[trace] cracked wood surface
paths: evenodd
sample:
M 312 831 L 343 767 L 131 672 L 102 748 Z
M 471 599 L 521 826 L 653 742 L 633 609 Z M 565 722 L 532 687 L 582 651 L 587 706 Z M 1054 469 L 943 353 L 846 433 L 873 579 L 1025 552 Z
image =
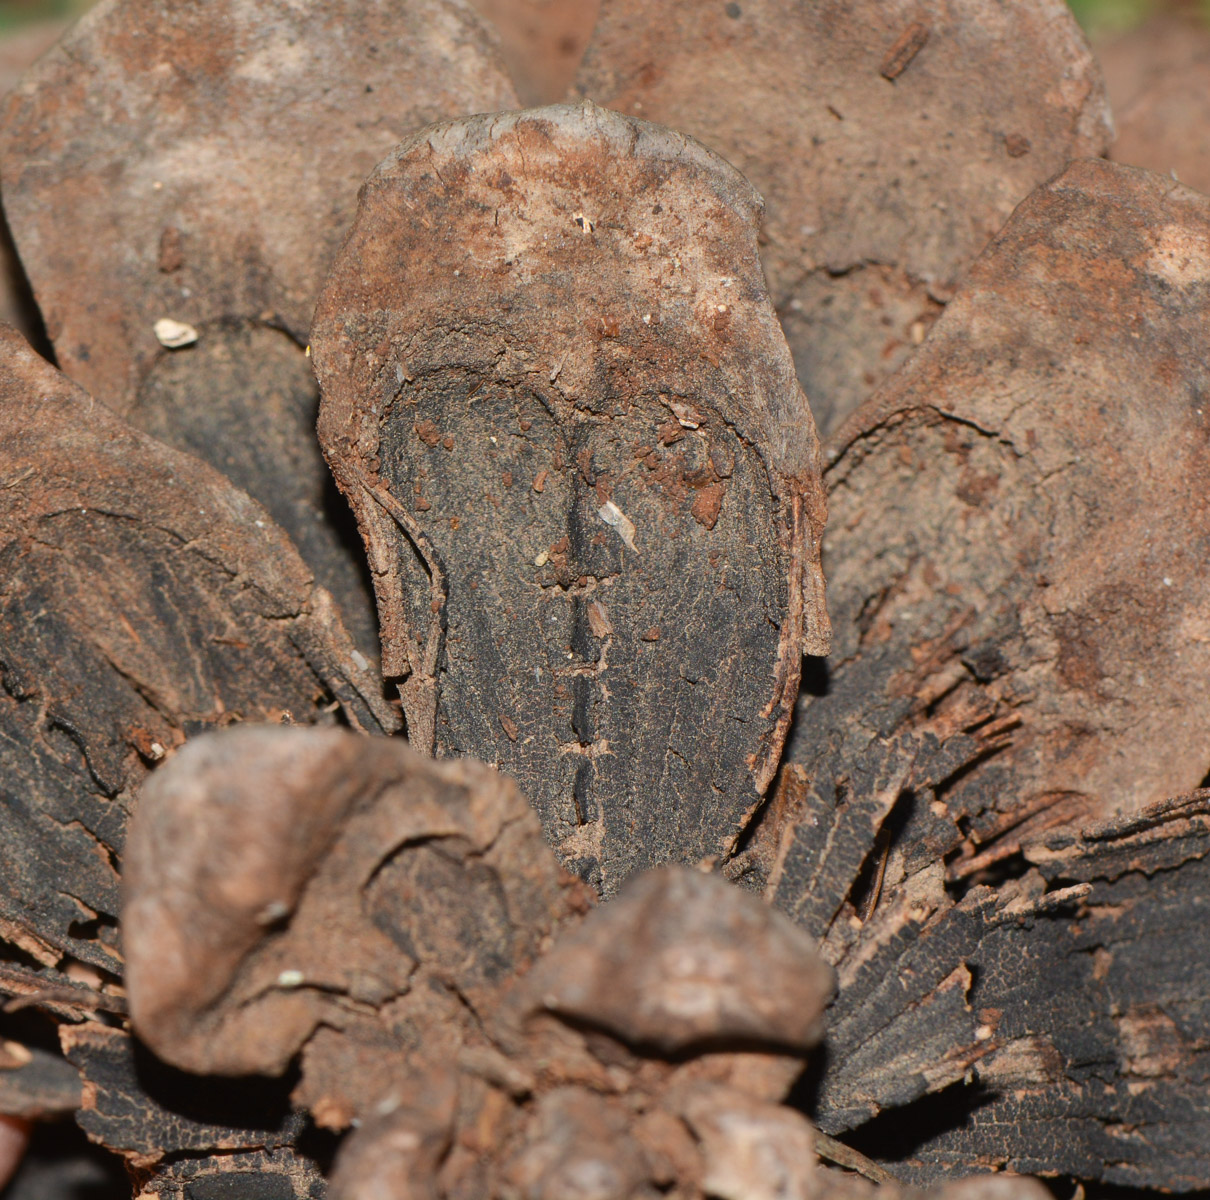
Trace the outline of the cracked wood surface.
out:
M 1201 569 L 1210 529 L 1204 341 L 1210 286 L 1210 200 L 1166 177 L 1101 162 L 1082 162 L 1034 192 L 978 261 L 920 353 L 840 431 L 827 473 L 831 519 L 825 550 L 836 642 L 826 684 L 802 699 L 788 766 L 747 864 L 775 902 L 817 937 L 839 973 L 816 1115 L 826 1133 L 858 1129 L 880 1114 L 912 1103 L 955 1126 L 897 1159 L 889 1115 L 856 1135 L 859 1147 L 919 1180 L 948 1168 L 1008 1167 L 1144 1186 L 1208 1186 L 1210 1130 L 1200 1099 L 1210 1023 L 1199 972 L 1206 847 L 1205 792 L 1168 802 L 1201 782 L 1210 763 L 1210 621 Z
M 804 698 L 791 754 L 825 790 L 842 777 L 900 758 L 915 784 L 943 788 L 941 819 L 961 822 L 966 835 L 953 871 L 966 876 L 985 865 L 988 848 L 1049 824 L 1087 822 L 1196 788 L 1209 766 L 1210 686 L 1210 611 L 1202 581 L 1202 550 L 1210 541 L 1207 372 L 1201 350 L 1210 299 L 1210 201 L 1164 176 L 1090 160 L 1073 166 L 1031 195 L 977 263 L 921 353 L 844 428 L 830 457 L 827 562 L 837 641 L 825 696 Z
M 7 102 L 0 139 L 5 211 L 60 365 L 69 376 L 142 430 L 209 461 L 267 507 L 338 602 L 364 656 L 375 661 L 379 648 L 368 582 L 350 517 L 333 488 L 313 434 L 319 395 L 303 350 L 319 286 L 352 220 L 360 182 L 404 134 L 440 118 L 516 105 L 503 65 L 473 11 L 460 0 L 414 0 L 403 6 L 353 0 L 301 5 L 282 0 L 101 0 L 22 80 Z M 155 325 L 164 318 L 189 326 L 195 341 L 174 350 L 158 341 Z
M 0 936 L 50 967 L 69 954 L 119 975 L 122 967 L 116 940 L 118 865 L 135 790 L 153 765 L 199 730 L 242 719 L 332 722 L 342 707 L 348 720 L 367 729 L 390 729 L 396 720 L 374 681 L 356 667 L 352 644 L 324 594 L 267 513 L 210 468 L 129 428 L 37 356 L 14 330 L 0 330 L 0 754 L 4 776 L 0 839 Z
M 1062 1174 L 1126 1186 L 1189 1190 L 1210 1185 L 1210 1124 L 1201 1095 L 1210 1065 L 1210 1008 L 1200 976 L 1210 948 L 1200 901 L 1210 885 L 1210 794 L 1200 792 L 1073 834 L 1052 834 L 1023 848 L 1029 868 L 1022 877 L 994 887 L 976 886 L 955 904 L 939 875 L 896 890 L 842 950 L 835 936 L 825 953 L 838 959 L 840 992 L 829 1018 L 828 1064 L 816 1114 L 822 1128 L 836 1133 L 856 1128 L 877 1112 L 950 1088 L 919 1107 L 945 1129 L 904 1148 L 888 1117 L 855 1135 L 858 1145 L 903 1179 L 924 1183 L 957 1169 Z
M 1059 0 L 965 0 L 832 0 L 806 4 L 793 0 L 661 0 L 605 0 L 574 88 L 599 103 L 686 131 L 722 154 L 748 177 L 768 202 L 760 254 L 803 386 L 825 439 L 910 354 L 952 295 L 963 272 L 1029 190 L 1074 158 L 1104 153 L 1113 132 L 1099 69 L 1067 6 Z
M 475 755 L 514 775 L 531 798 L 562 861 L 610 894 L 628 873 L 654 863 L 720 857 L 735 840 L 773 775 L 797 689 L 801 649 L 821 653 L 828 638 L 816 549 L 823 519 L 815 430 L 764 287 L 755 245 L 760 200 L 738 173 L 690 138 L 583 104 L 439 125 L 408 141 L 367 181 L 357 222 L 322 296 L 312 337 L 323 397 L 319 433 L 334 473 L 359 518 L 377 588 L 386 675 L 399 679 L 412 742 L 444 756 Z

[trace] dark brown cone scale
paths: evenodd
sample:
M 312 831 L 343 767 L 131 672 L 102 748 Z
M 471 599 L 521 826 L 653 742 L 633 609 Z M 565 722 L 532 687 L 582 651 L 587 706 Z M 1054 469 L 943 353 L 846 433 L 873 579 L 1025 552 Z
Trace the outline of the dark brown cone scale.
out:
M 102 0 L 26 74 L 3 110 L 0 150 L 6 215 L 62 369 L 98 399 L 147 432 L 212 463 L 266 506 L 341 606 L 363 654 L 378 657 L 372 602 L 349 518 L 335 493 L 314 439 L 318 393 L 303 349 L 320 285 L 353 216 L 361 180 L 403 135 L 442 117 L 512 106 L 515 96 L 492 44 L 472 10 L 460 0 L 421 0 L 381 5 L 362 0 L 296 4 L 283 0 Z M 197 341 L 171 349 L 157 338 L 156 323 L 166 319 L 192 328 Z
M 400 679 L 412 742 L 442 755 L 475 754 L 515 776 L 535 804 L 561 859 L 611 892 L 629 872 L 657 862 L 718 856 L 731 845 L 773 774 L 797 691 L 801 650 L 823 651 L 828 634 L 816 551 L 824 514 L 813 423 L 767 295 L 756 251 L 760 199 L 734 169 L 690 138 L 585 104 L 459 121 L 431 128 L 404 143 L 366 183 L 357 220 L 320 300 L 311 340 L 323 395 L 319 435 L 336 478 L 357 514 L 376 580 L 386 674 Z
M 196 732 L 240 720 L 332 722 L 340 699 L 350 722 L 381 732 L 395 720 L 372 678 L 356 666 L 355 650 L 332 605 L 267 512 L 208 466 L 131 429 L 35 354 L 15 331 L 0 326 L 0 776 L 0 937 L 51 967 L 66 953 L 117 974 L 122 966 L 116 949 L 117 869 L 135 789 L 153 766 Z
M 1064 1174 L 1138 1187 L 1206 1187 L 1210 1174 L 1204 1095 L 1210 1015 L 1200 964 L 1206 960 L 1207 792 L 1193 791 L 1210 767 L 1210 615 L 1203 568 L 1210 535 L 1210 380 L 1204 351 L 1210 303 L 1210 199 L 1162 175 L 1092 160 L 1075 164 L 1030 195 L 975 265 L 921 352 L 843 429 L 828 469 L 830 520 L 826 558 L 836 643 L 827 690 L 802 703 L 778 805 L 784 817 L 768 895 L 820 941 L 840 980 L 815 1118 L 837 1136 L 909 1103 L 928 1134 L 908 1152 L 885 1134 L 911 1121 L 890 1115 L 853 1140 L 915 1182 L 964 1166 Z
M 721 153 L 750 179 L 768 203 L 761 252 L 773 299 L 822 434 L 827 439 L 847 415 L 906 359 L 953 293 L 963 271 L 1031 189 L 1075 158 L 1104 153 L 1113 133 L 1098 66 L 1063 0 L 914 0 L 906 4 L 880 0 L 605 0 L 574 88 L 601 104 L 686 131 Z

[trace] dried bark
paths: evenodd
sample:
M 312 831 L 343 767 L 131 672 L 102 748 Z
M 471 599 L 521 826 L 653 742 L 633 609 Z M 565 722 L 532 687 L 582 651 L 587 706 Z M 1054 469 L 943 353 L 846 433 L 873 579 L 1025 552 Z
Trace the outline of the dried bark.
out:
M 1054 1173 L 1131 1186 L 1190 1190 L 1210 1183 L 1210 1126 L 1203 1105 L 1210 1014 L 1197 967 L 1210 951 L 1198 900 L 1207 887 L 1205 855 L 1210 842 L 1210 798 L 1203 792 L 1075 834 L 1052 834 L 1022 849 L 1029 870 L 998 887 L 975 886 L 958 899 L 947 893 L 939 870 L 890 889 L 859 933 L 833 934 L 824 952 L 837 963 L 841 991 L 829 1015 L 828 1060 L 818 1097 L 817 1121 L 832 1134 L 855 1129 L 876 1114 L 949 1087 L 923 1110 L 935 1132 L 914 1139 L 897 1131 L 913 1117 L 889 1115 L 855 1134 L 857 1145 L 902 1178 L 924 1183 L 961 1169 Z
M 611 904 L 588 912 L 584 887 L 560 870 L 514 785 L 478 763 L 435 763 L 386 738 L 367 742 L 346 732 L 243 727 L 192 742 L 147 784 L 129 839 L 123 924 L 133 1025 L 140 1037 L 178 1065 L 203 1072 L 280 1071 L 305 1041 L 294 1100 L 330 1127 L 361 1124 L 342 1149 L 331 1189 L 335 1197 L 401 1196 L 694 1197 L 727 1173 L 724 1161 L 737 1146 L 786 1168 L 799 1183 L 781 1194 L 806 1199 L 814 1135 L 803 1117 L 778 1106 L 817 1038 L 833 978 L 806 938 L 783 917 L 716 877 L 670 867 L 638 878 Z M 277 1144 L 272 1130 L 232 1131 L 128 1118 L 147 1103 L 129 1077 L 129 1044 L 120 1032 L 84 1026 L 69 1039 L 94 1051 L 86 1076 L 94 1101 L 85 1114 L 107 1142 L 150 1160 L 149 1141 L 163 1154 L 195 1149 Z
M 0 1041 L 0 1115 L 38 1121 L 70 1114 L 80 1106 L 81 1088 L 78 1073 L 59 1056 L 37 1047 L 14 1041 Z
M 62 1026 L 61 1043 L 70 1063 L 79 1070 L 84 1087 L 83 1104 L 75 1119 L 92 1139 L 123 1156 L 138 1173 L 148 1176 L 165 1156 L 209 1156 L 212 1151 L 272 1150 L 288 1146 L 302 1131 L 305 1118 L 289 1109 L 284 1093 L 277 1094 L 261 1080 L 242 1080 L 235 1086 L 219 1081 L 188 1078 L 163 1067 L 124 1030 L 96 1023 Z
M 1196 788 L 1210 766 L 1210 756 L 1195 750 L 1210 738 L 1208 622 L 1199 546 L 1210 532 L 1205 396 L 1210 382 L 1201 355 L 1210 271 L 1210 200 L 1162 176 L 1085 161 L 1034 192 L 984 255 L 922 351 L 844 430 L 828 471 L 831 513 L 829 588 L 838 637 L 826 695 L 805 700 L 791 754 L 826 791 L 841 774 L 886 774 L 882 809 L 894 800 L 899 778 L 944 788 L 942 822 L 960 821 L 968 836 L 928 850 L 932 859 L 959 848 L 958 874 L 971 874 L 996 838 L 1011 843 L 1030 824 L 1088 821 Z
M 1207 1186 L 1209 1132 L 1197 1102 L 1210 1015 L 1181 955 L 1175 961 L 1156 932 L 1180 929 L 1174 944 L 1201 944 L 1196 904 L 1205 849 L 1204 794 L 1130 818 L 1129 814 L 1197 785 L 1207 772 L 1207 612 L 1201 565 L 1209 524 L 1203 342 L 1210 281 L 1210 200 L 1159 175 L 1086 161 L 1035 191 L 979 260 L 921 351 L 843 430 L 827 474 L 833 523 L 825 553 L 837 643 L 826 686 L 802 703 L 788 769 L 769 816 L 779 841 L 754 850 L 755 873 L 767 851 L 769 896 L 820 940 L 840 979 L 816 1113 L 824 1131 L 839 1132 L 968 1078 L 980 1081 L 967 1110 L 949 1093 L 961 1123 L 908 1155 L 916 1179 L 936 1178 L 943 1167 L 1005 1166 L 1148 1186 Z M 861 1142 L 875 1158 L 895 1159 L 888 1117 Z M 1078 837 L 1053 830 L 1085 827 L 1122 812 L 1116 823 Z
M 733 169 L 690 139 L 586 104 L 439 125 L 406 142 L 366 183 L 357 222 L 321 298 L 311 339 L 324 396 L 319 433 L 334 474 L 358 517 L 376 580 L 387 676 L 399 678 L 412 743 L 446 756 L 470 754 L 500 765 L 531 795 L 560 859 L 610 893 L 628 873 L 655 862 L 719 857 L 735 840 L 774 772 L 796 693 L 801 648 L 820 653 L 828 640 L 816 548 L 823 517 L 814 429 L 764 288 L 755 246 L 759 199 Z
M 242 719 L 332 722 L 341 708 L 349 721 L 369 730 L 389 729 L 396 721 L 372 680 L 354 664 L 354 651 L 330 601 L 265 512 L 210 468 L 130 429 L 36 355 L 13 330 L 0 330 L 0 446 L 4 447 L 0 501 L 0 751 L 6 799 L 0 807 L 0 937 L 52 968 L 67 954 L 119 975 L 122 961 L 116 951 L 117 867 L 134 792 L 152 766 L 197 731 Z
M 139 1189 L 136 1200 L 148 1200 L 153 1197 L 169 1200 L 322 1200 L 328 1193 L 326 1182 L 314 1163 L 286 1148 L 269 1151 L 238 1152 L 204 1157 L 182 1157 L 160 1168 L 150 1177 L 135 1175 Z
M 867 0 L 804 4 L 783 0 L 716 3 L 606 0 L 575 85 L 578 92 L 608 106 L 688 131 L 725 156 L 750 178 L 768 202 L 761 257 L 803 386 L 825 437 L 906 359 L 951 296 L 963 272 L 1027 192 L 1073 158 L 1103 153 L 1112 131 L 1098 68 L 1066 5 L 1057 0 L 1023 2 L 924 0 L 909 5 Z
M 479 23 L 461 0 L 423 0 L 389 7 L 357 0 L 299 5 L 279 0 L 103 0 L 25 77 L 8 102 L 0 144 L 5 210 L 63 370 L 95 396 L 149 433 L 209 460 L 265 505 L 298 545 L 322 584 L 336 596 L 366 657 L 377 658 L 378 645 L 363 564 L 313 438 L 318 397 L 303 347 L 321 281 L 352 218 L 359 183 L 404 132 L 461 112 L 513 107 L 515 96 Z M 175 339 L 156 328 L 164 319 L 186 327 Z

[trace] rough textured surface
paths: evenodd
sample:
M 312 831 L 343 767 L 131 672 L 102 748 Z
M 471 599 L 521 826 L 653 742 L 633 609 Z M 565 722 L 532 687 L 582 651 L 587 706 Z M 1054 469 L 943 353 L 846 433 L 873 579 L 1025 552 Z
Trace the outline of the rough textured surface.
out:
M 184 1156 L 160 1166 L 153 1172 L 135 1173 L 138 1189 L 136 1200 L 149 1200 L 153 1197 L 163 1200 L 323 1200 L 330 1193 L 322 1173 L 314 1162 L 286 1148 L 276 1150 L 236 1152 L 203 1156 Z
M 1116 161 L 1173 174 L 1179 181 L 1210 193 L 1210 33 L 1202 11 L 1192 8 L 1188 11 L 1160 11 L 1140 28 L 1132 29 L 1097 47 L 1115 117 L 1117 136 L 1109 155 Z
M 1062 1 L 836 0 L 805 5 L 792 0 L 680 1 L 605 0 L 575 88 L 599 103 L 692 133 L 736 165 L 760 191 L 768 204 L 761 258 L 805 389 L 825 437 L 908 355 L 951 295 L 962 272 L 1028 191 L 1075 157 L 1102 154 L 1110 139 L 1110 121 L 1097 66 L 1067 7 Z
M 823 519 L 815 430 L 766 295 L 755 248 L 759 200 L 743 179 L 713 154 L 680 135 L 583 104 L 440 125 L 407 142 L 367 181 L 357 222 L 322 296 L 311 340 L 324 397 L 319 432 L 335 476 L 357 514 L 375 577 L 387 675 L 399 678 L 412 741 L 441 755 L 474 754 L 513 774 L 534 801 L 560 859 L 610 893 L 630 871 L 661 861 L 717 857 L 730 847 L 773 774 L 797 689 L 801 649 L 820 654 L 828 642 L 816 547 Z
M 123 928 L 132 1019 L 141 1037 L 164 1059 L 190 1071 L 232 1075 L 282 1072 L 307 1042 L 301 1096 L 322 1123 L 342 1127 L 389 1091 L 406 1052 L 443 1060 L 474 1034 L 503 982 L 530 963 L 543 939 L 585 903 L 585 892 L 560 870 L 541 838 L 537 820 L 511 782 L 474 763 L 436 763 L 389 739 L 364 740 L 346 731 L 246 728 L 190 745 L 148 783 L 129 839 L 124 878 Z
M 123 930 L 133 1026 L 143 1040 L 180 1065 L 206 1073 L 280 1072 L 301 1044 L 301 1078 L 290 1098 L 322 1126 L 359 1126 L 341 1147 L 331 1190 L 337 1198 L 533 1196 L 556 1200 L 728 1196 L 710 1181 L 727 1175 L 723 1160 L 736 1146 L 796 1181 L 778 1195 L 807 1200 L 815 1134 L 805 1119 L 779 1106 L 819 1034 L 833 976 L 804 936 L 783 917 L 720 878 L 672 866 L 634 878 L 613 903 L 591 911 L 583 884 L 561 871 L 513 783 L 479 764 L 434 762 L 389 739 L 364 740 L 344 731 L 243 728 L 203 738 L 182 750 L 147 786 L 129 838 Z M 150 1168 L 187 1150 L 209 1153 L 298 1142 L 289 1118 L 237 1132 L 198 1121 L 210 1108 L 196 1103 L 167 1125 L 155 1098 L 185 1077 L 161 1067 L 132 1081 L 127 1035 L 92 1024 L 63 1034 L 86 1069 L 85 1125 Z M 217 1095 L 249 1084 L 210 1079 L 205 1084 Z
M 1002 1166 L 1145 1186 L 1206 1187 L 1210 1133 L 1199 1100 L 1209 1019 L 1191 963 L 1199 961 L 1206 794 L 1129 815 L 1199 783 L 1207 772 L 1207 612 L 1200 570 L 1208 538 L 1204 333 L 1210 274 L 1210 200 L 1162 176 L 1103 163 L 1078 163 L 1032 195 L 980 259 L 920 353 L 842 432 L 827 475 L 833 523 L 826 552 L 837 645 L 826 684 L 803 702 L 787 768 L 766 819 L 780 834 L 762 861 L 758 836 L 748 866 L 768 865 L 768 895 L 819 939 L 839 978 L 815 1112 L 826 1133 L 866 1126 L 859 1147 L 923 1180 L 945 1169 Z M 877 1115 L 917 1101 L 928 1136 L 911 1142 L 912 1116 Z M 1125 813 L 1082 837 L 1053 831 L 1087 826 Z
M 523 106 L 541 105 L 564 99 L 582 57 L 599 11 L 599 0 L 471 0 L 475 7 L 498 31 L 503 55 Z
M 1203 556 L 1210 539 L 1209 377 L 1201 350 L 1210 295 L 1210 200 L 1164 177 L 1098 162 L 1079 163 L 1034 193 L 974 267 L 925 348 L 844 430 L 829 468 L 829 595 L 837 631 L 826 694 L 804 699 L 791 754 L 810 776 L 816 799 L 865 839 L 864 858 L 885 815 L 905 787 L 935 789 L 934 806 L 921 802 L 910 831 L 918 861 L 894 868 L 909 873 L 952 853 L 951 875 L 968 878 L 1033 830 L 1132 810 L 1199 785 L 1210 764 L 1210 645 L 1210 615 L 1202 580 Z M 819 904 L 810 882 L 823 829 L 805 826 L 783 845 L 775 894 L 792 909 Z M 830 853 L 844 840 L 828 835 Z
M 738 889 L 721 888 L 712 876 L 666 869 L 645 873 L 576 931 L 564 937 L 533 972 L 525 990 L 535 1005 L 669 1055 L 726 1041 L 803 1050 L 816 1043 L 822 1032 L 818 1017 L 832 995 L 833 973 L 815 956 L 812 941 L 780 914 L 754 904 Z M 652 914 L 676 918 L 662 924 Z
M 0 334 L 0 753 L 4 781 L 0 818 L 0 936 L 51 967 L 66 953 L 118 974 L 122 963 L 116 949 L 117 869 L 135 789 L 151 767 L 196 731 L 242 719 L 334 722 L 338 710 L 367 729 L 390 728 L 396 718 L 377 697 L 378 687 L 354 662 L 354 650 L 325 592 L 313 587 L 309 573 L 267 513 L 210 468 L 130 429 L 33 353 L 14 330 Z
M 32 338 L 38 334 L 41 322 L 6 224 L 0 216 L 0 322 L 15 326 L 26 336 Z M 51 47 L 67 28 L 67 22 L 56 19 L 38 22 L 28 27 L 0 35 L 0 99 L 6 95 L 33 61 Z
M 282 1147 L 297 1138 L 303 1129 L 304 1117 L 289 1110 L 284 1089 L 274 1089 L 261 1080 L 243 1080 L 233 1086 L 224 1081 L 194 1079 L 172 1071 L 152 1057 L 124 1030 L 94 1023 L 61 1027 L 61 1043 L 68 1060 L 79 1070 L 84 1086 L 83 1103 L 76 1119 L 90 1137 L 122 1155 L 138 1167 L 148 1167 L 168 1155 L 187 1153 L 203 1155 L 213 1150 L 235 1150 Z
M 401 5 L 362 0 L 300 5 L 281 0 L 101 0 L 22 81 L 7 103 L 0 143 L 6 212 L 62 369 L 101 401 L 177 447 L 200 453 L 268 507 L 342 606 L 367 658 L 378 654 L 371 606 L 352 539 L 342 536 L 342 507 L 333 495 L 313 434 L 317 397 L 303 348 L 319 286 L 354 213 L 358 186 L 403 134 L 443 117 L 514 106 L 514 93 L 475 15 L 461 0 L 418 0 Z M 164 318 L 190 326 L 197 341 L 178 350 L 162 346 L 154 327 Z
M 828 1064 L 818 1094 L 818 1121 L 832 1133 L 860 1126 L 881 1110 L 918 1100 L 917 1109 L 891 1113 L 846 1137 L 903 1179 L 927 1182 L 954 1170 L 987 1169 L 1062 1174 L 1134 1187 L 1202 1189 L 1210 1182 L 1210 1127 L 1201 1098 L 1206 1074 L 1210 1011 L 1199 978 L 1207 941 L 1199 898 L 1206 893 L 1210 803 L 1205 791 L 1088 829 L 1083 835 L 1053 834 L 1025 845 L 1018 877 L 995 887 L 974 886 L 956 901 L 938 874 L 889 889 L 864 925 L 830 937 L 824 953 L 836 960 L 841 992 L 829 1015 Z

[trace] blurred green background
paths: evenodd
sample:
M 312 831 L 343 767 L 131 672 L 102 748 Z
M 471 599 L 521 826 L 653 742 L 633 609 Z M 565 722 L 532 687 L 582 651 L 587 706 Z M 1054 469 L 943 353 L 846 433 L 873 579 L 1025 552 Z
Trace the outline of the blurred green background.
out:
M 1070 6 L 1085 29 L 1093 36 L 1120 31 L 1141 22 L 1151 10 L 1162 7 L 1176 7 L 1196 10 L 1210 23 L 1210 0 L 1069 0 Z M 70 17 L 84 11 L 94 0 L 0 0 L 0 31 L 11 29 L 41 18 Z
M 1139 23 L 1152 11 L 1164 8 L 1191 11 L 1210 23 L 1210 0 L 1069 0 L 1069 5 L 1084 28 L 1092 37 L 1121 31 Z
M 0 31 L 19 27 L 32 21 L 44 18 L 63 18 L 77 15 L 89 7 L 93 0 L 0 0 Z

